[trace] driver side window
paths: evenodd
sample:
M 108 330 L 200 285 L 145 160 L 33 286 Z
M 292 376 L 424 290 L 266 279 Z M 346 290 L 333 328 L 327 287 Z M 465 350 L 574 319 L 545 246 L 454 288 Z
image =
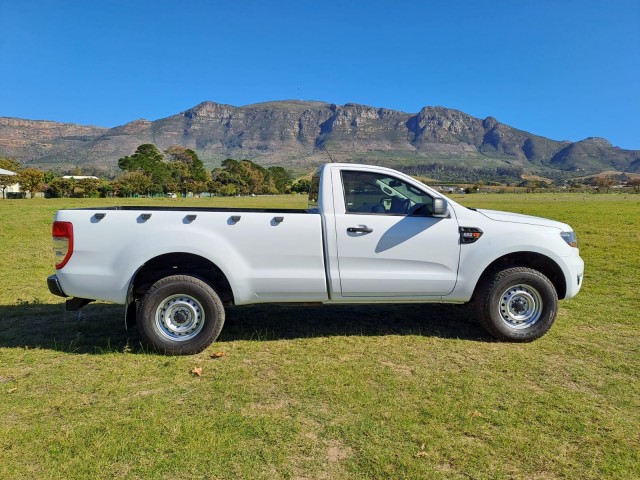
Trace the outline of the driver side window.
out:
M 432 197 L 411 185 L 394 177 L 376 173 L 357 171 L 342 171 L 342 178 L 345 202 L 345 209 L 346 213 L 393 215 L 407 215 L 419 211 L 421 215 L 430 215 L 433 202 Z

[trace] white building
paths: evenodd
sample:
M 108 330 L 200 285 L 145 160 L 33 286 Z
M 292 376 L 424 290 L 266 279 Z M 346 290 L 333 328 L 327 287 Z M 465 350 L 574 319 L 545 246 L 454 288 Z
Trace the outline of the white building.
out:
M 10 184 L 5 187 L 3 192 L 2 198 L 6 198 L 7 194 L 14 193 L 20 193 L 20 186 L 17 182 L 14 184 Z M 18 176 L 15 172 L 0 168 L 0 175 L 7 176 Z M 0 191 L 2 188 L 0 186 Z

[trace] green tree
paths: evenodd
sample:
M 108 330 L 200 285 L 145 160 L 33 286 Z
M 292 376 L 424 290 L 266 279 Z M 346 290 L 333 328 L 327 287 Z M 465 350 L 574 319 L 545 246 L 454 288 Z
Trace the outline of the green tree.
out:
M 69 179 L 59 178 L 55 178 L 49 182 L 49 191 L 50 195 L 56 198 L 62 198 L 70 196 L 73 191 L 75 184 L 74 180 Z
M 134 171 L 132 172 L 127 172 L 117 179 L 113 184 L 113 190 L 116 195 L 124 197 L 140 194 L 149 194 L 153 189 L 153 183 L 151 178 L 140 171 Z
M 249 190 L 248 186 L 244 179 L 241 176 L 239 162 L 228 159 L 223 162 L 222 168 L 216 168 L 211 172 L 212 180 L 210 184 L 210 192 L 226 196 L 240 194 L 247 194 Z M 234 189 L 224 188 L 229 185 L 233 185 Z
M 286 193 L 289 189 L 291 185 L 291 176 L 290 172 L 281 167 L 271 167 L 267 169 L 249 160 L 243 160 L 239 161 L 232 159 L 227 159 L 222 162 L 222 166 L 211 171 L 212 180 L 209 184 L 209 191 L 213 193 L 224 195 L 235 194 L 247 195 L 252 194 L 269 194 Z M 225 188 L 229 185 L 234 185 L 235 189 Z
M 113 192 L 113 186 L 111 181 L 105 180 L 100 180 L 97 188 L 99 193 L 99 196 L 103 198 L 112 196 Z
M 171 180 L 167 187 L 170 191 L 179 191 L 185 196 L 189 191 L 197 194 L 201 193 L 207 189 L 207 183 L 211 178 L 195 151 L 179 146 L 172 146 L 164 152 L 170 157 L 169 165 L 171 172 Z
M 635 178 L 633 179 L 628 181 L 628 186 L 629 186 L 633 187 L 636 192 L 640 192 L 640 178 Z
M 192 189 L 193 193 L 199 195 L 203 193 L 208 191 L 210 182 L 206 181 L 195 181 L 192 187 Z
M 203 163 L 194 150 L 179 146 L 173 146 L 168 148 L 165 152 L 170 158 L 170 163 L 179 162 L 187 166 L 188 173 L 193 180 L 199 182 L 205 182 L 209 180 L 209 174 L 205 168 Z
M 74 196 L 81 198 L 93 198 L 99 196 L 99 190 L 100 182 L 98 179 L 90 178 L 85 178 L 77 181 L 76 186 L 74 193 Z
M 231 174 L 238 175 L 241 173 L 241 169 L 240 162 L 236 160 L 229 158 L 222 162 L 221 167 L 223 169 L 229 173 Z
M 226 184 L 228 185 L 223 185 L 220 190 L 220 194 L 223 196 L 234 196 L 238 194 L 238 189 L 236 184 Z
M 171 179 L 167 186 L 172 191 L 179 191 L 184 197 L 190 190 L 193 180 L 190 174 L 188 165 L 180 161 L 176 161 L 170 163 L 171 171 Z
M 246 195 L 260 193 L 264 187 L 266 170 L 259 166 L 248 160 L 237 161 L 232 159 L 228 159 L 222 162 L 222 169 L 224 173 L 220 180 L 224 185 L 235 183 L 237 187 L 237 194 Z M 215 170 L 211 173 L 214 175 Z
M 140 171 L 146 176 L 150 178 L 153 185 L 149 190 L 154 193 L 161 192 L 163 188 L 171 179 L 171 170 L 168 164 L 164 160 L 163 154 L 152 144 L 143 144 L 138 147 L 133 155 L 120 158 L 118 161 L 119 168 L 125 171 L 130 172 Z
M 28 168 L 19 172 L 18 178 L 21 188 L 25 192 L 29 192 L 32 199 L 35 194 L 42 189 L 44 179 L 44 175 L 42 171 L 38 169 L 34 168 Z
M 253 194 L 264 193 L 266 180 L 265 169 L 248 160 L 243 160 L 240 162 L 243 176 L 249 188 L 248 194 Z
M 48 184 L 49 183 L 54 180 L 57 176 L 56 173 L 50 170 L 48 170 L 43 172 L 44 176 L 44 182 Z
M 308 193 L 310 190 L 310 181 L 306 179 L 303 178 L 298 180 L 291 186 L 291 190 L 292 192 L 301 193 Z
M 291 173 L 282 167 L 277 166 L 273 166 L 268 168 L 268 175 L 275 188 L 277 193 L 282 194 L 286 193 L 291 187 L 292 182 L 292 178 Z

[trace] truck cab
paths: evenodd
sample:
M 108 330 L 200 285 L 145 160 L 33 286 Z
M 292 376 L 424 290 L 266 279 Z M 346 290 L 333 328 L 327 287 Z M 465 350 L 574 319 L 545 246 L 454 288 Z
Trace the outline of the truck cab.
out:
M 313 176 L 310 197 L 310 208 L 314 208 L 314 199 L 317 187 L 319 203 L 322 207 L 324 234 L 332 300 L 348 302 L 391 299 L 400 300 L 439 299 L 453 291 L 456 283 L 460 254 L 459 229 L 452 201 L 444 198 L 434 190 L 392 170 L 348 164 L 328 164 Z

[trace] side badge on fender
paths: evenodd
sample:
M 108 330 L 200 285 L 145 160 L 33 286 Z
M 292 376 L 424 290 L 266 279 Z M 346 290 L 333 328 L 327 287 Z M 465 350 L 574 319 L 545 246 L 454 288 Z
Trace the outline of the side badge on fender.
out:
M 476 242 L 482 235 L 484 233 L 479 228 L 471 227 L 459 227 L 460 237 L 460 244 L 468 244 Z

